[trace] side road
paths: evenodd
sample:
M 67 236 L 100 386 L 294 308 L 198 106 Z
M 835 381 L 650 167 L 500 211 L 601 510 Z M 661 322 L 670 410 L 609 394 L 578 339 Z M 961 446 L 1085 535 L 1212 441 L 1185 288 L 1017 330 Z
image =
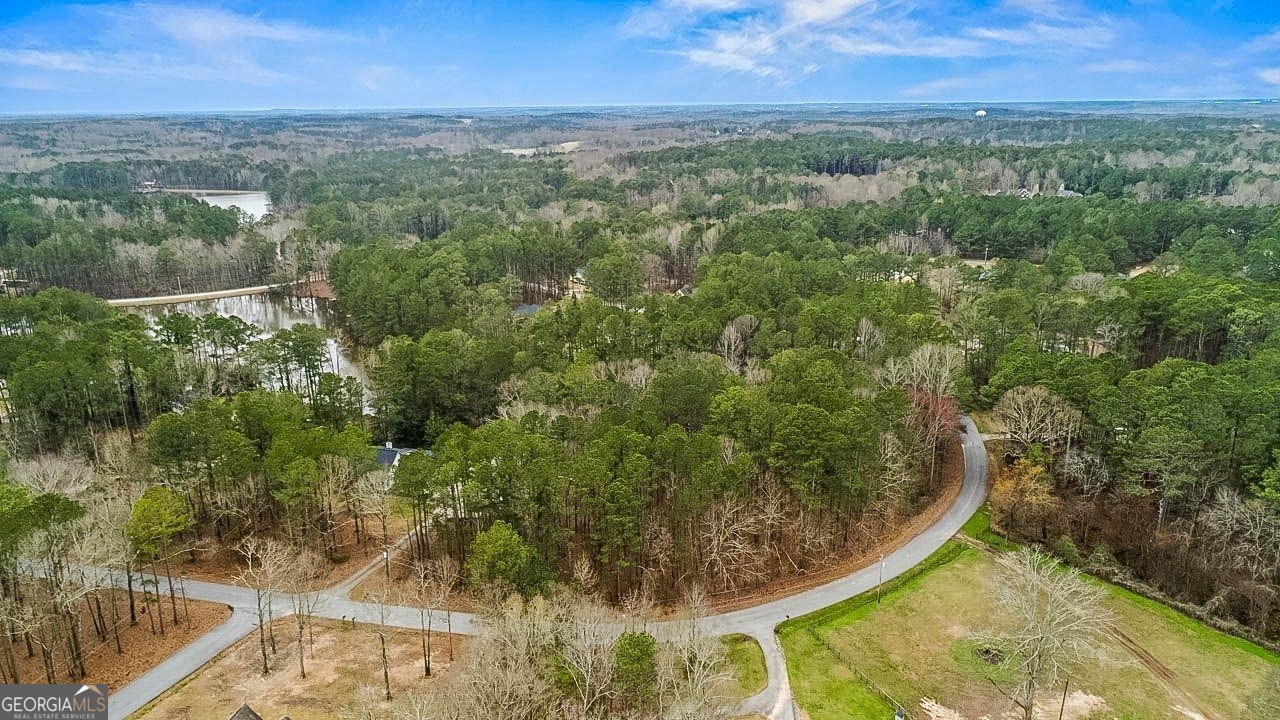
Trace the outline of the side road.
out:
M 743 633 L 756 638 L 764 652 L 768 674 L 767 689 L 743 702 L 743 712 L 763 714 L 772 720 L 795 720 L 796 713 L 786 670 L 785 657 L 773 629 L 788 618 L 806 614 L 874 589 L 881 580 L 887 581 L 907 571 L 939 549 L 980 507 L 987 494 L 987 454 L 981 436 L 969 416 L 963 416 L 962 448 L 965 460 L 965 474 L 961 491 L 948 511 L 936 522 L 883 559 L 883 570 L 878 563 L 816 588 L 753 607 L 700 619 L 704 629 L 713 634 Z M 111 696 L 108 715 L 111 720 L 123 720 L 152 701 L 256 628 L 256 594 L 252 589 L 218 583 L 188 580 L 186 594 L 193 599 L 225 603 L 233 609 L 232 617 Z M 417 630 L 420 619 L 418 609 L 404 606 L 379 606 L 352 600 L 347 596 L 358 580 L 379 569 L 384 561 L 380 556 L 345 581 L 321 591 L 316 616 L 376 623 L 384 613 L 387 625 Z M 471 635 L 477 622 L 471 614 L 452 612 L 453 632 Z M 285 617 L 293 612 L 287 597 L 276 597 L 273 608 L 275 617 Z M 446 625 L 441 613 L 436 613 L 431 627 L 442 632 Z M 653 630 L 661 631 L 666 623 L 653 623 Z

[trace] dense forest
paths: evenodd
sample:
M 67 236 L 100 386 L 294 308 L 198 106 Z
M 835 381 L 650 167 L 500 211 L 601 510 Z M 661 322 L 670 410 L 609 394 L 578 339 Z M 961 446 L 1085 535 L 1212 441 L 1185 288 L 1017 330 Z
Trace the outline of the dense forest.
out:
M 471 590 L 496 586 L 534 595 L 561 581 L 590 582 L 607 601 L 751 590 L 873 547 L 947 491 L 955 479 L 958 412 L 972 412 L 999 451 L 992 501 L 999 530 L 1050 549 L 1065 561 L 1164 597 L 1237 632 L 1274 641 L 1280 634 L 1280 224 L 1271 131 L 1229 119 L 996 117 L 982 128 L 972 118 L 866 118 L 814 133 L 776 118 L 732 130 L 728 121 L 665 125 L 662 143 L 646 135 L 567 154 L 510 155 L 498 138 L 550 144 L 599 127 L 593 117 L 478 122 L 474 145 L 448 150 L 420 142 L 286 159 L 251 144 L 199 161 L 77 159 L 14 176 L 0 195 L 0 262 L 15 296 L 0 298 L 0 372 L 5 382 L 4 434 L 15 531 L 0 560 L 15 614 L 39 580 L 21 560 L 52 535 L 111 549 L 98 563 L 154 575 L 214 547 L 234 556 L 246 538 L 267 536 L 341 564 L 352 542 L 386 542 L 388 517 L 403 509 L 417 526 L 410 551 L 423 564 L 451 559 Z M 294 279 L 327 270 L 344 342 L 364 363 L 368 385 L 326 372 L 323 331 L 306 325 L 267 335 L 236 317 L 169 315 L 152 325 L 92 298 Z M 269 191 L 276 213 L 257 223 L 180 195 L 132 195 L 142 172 Z M 55 459 L 75 469 L 71 487 L 50 486 L 34 468 Z M 390 471 L 373 462 L 376 445 L 418 448 Z M 70 628 L 51 601 L 42 626 Z M 434 116 L 413 127 L 452 127 Z

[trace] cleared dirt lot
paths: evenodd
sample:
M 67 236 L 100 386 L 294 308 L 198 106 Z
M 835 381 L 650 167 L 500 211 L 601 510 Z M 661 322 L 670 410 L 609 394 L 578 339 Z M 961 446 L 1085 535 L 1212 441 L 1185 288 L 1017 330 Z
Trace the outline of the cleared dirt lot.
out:
M 127 595 L 124 590 L 100 592 L 100 599 L 108 629 L 105 639 L 99 638 L 86 605 L 80 605 L 81 638 L 85 648 L 87 676 L 83 680 L 69 676 L 65 654 L 60 643 L 54 650 L 54 682 L 59 683 L 79 682 L 108 684 L 110 690 L 116 690 L 154 667 L 184 646 L 230 617 L 230 609 L 223 604 L 189 601 L 185 604 L 178 598 L 179 625 L 172 624 L 172 609 L 166 595 L 159 610 L 154 602 L 146 603 L 141 593 L 136 593 L 137 624 L 130 626 Z M 38 644 L 33 643 L 31 649 L 35 653 L 29 656 L 27 645 L 21 635 L 9 638 L 18 672 L 18 679 L 25 683 L 45 683 L 46 676 Z M 165 634 L 152 631 L 152 616 L 162 610 L 164 614 Z M 119 621 L 115 630 L 111 629 L 112 616 L 110 608 L 114 598 Z M 121 652 L 117 652 L 115 640 L 116 629 L 119 635 Z
M 383 689 L 382 669 L 376 627 L 316 619 L 314 623 L 314 642 L 305 641 L 306 678 L 299 677 L 297 631 L 291 618 L 275 623 L 277 653 L 270 655 L 271 673 L 262 676 L 258 634 L 252 633 L 173 690 L 132 717 L 150 720 L 201 720 L 227 717 L 246 702 L 264 718 L 272 719 L 287 715 L 294 720 L 332 720 L 358 696 L 381 698 Z M 420 633 L 414 631 L 387 630 L 387 649 L 393 697 L 423 690 L 449 669 L 449 636 L 432 633 L 432 679 L 424 679 Z M 453 637 L 455 657 L 461 658 L 462 642 Z

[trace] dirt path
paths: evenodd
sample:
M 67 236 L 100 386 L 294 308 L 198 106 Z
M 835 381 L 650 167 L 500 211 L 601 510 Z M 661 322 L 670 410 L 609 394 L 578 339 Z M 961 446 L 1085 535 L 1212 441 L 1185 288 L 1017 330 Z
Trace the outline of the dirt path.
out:
M 1186 711 L 1190 710 L 1204 720 L 1226 720 L 1222 716 L 1201 706 L 1197 700 L 1179 684 L 1177 673 L 1163 664 L 1159 660 L 1121 630 L 1115 628 L 1111 633 L 1130 654 L 1142 665 L 1150 671 L 1157 681 L 1167 692 L 1176 708 L 1191 717 Z

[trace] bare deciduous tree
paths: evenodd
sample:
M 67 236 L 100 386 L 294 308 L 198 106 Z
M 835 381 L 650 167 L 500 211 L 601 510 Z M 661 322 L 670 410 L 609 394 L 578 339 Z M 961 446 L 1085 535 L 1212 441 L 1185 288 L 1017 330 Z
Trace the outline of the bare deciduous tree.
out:
M 516 594 L 487 614 L 483 632 L 470 641 L 465 667 L 454 685 L 456 701 L 462 706 L 465 716 L 491 718 L 495 720 L 532 720 L 539 717 L 552 693 L 552 686 L 544 670 L 547 650 L 554 636 L 555 614 L 549 603 L 541 596 L 526 601 Z
M 673 720 L 700 720 L 725 717 L 729 706 L 729 683 L 731 679 L 725 660 L 724 649 L 717 637 L 707 632 L 700 620 L 707 614 L 705 600 L 700 591 L 696 589 L 686 597 L 689 614 L 669 636 L 666 651 L 661 656 L 660 691 L 667 699 L 662 703 L 665 718 Z
M 1001 653 L 1002 665 L 1014 679 L 1012 688 L 999 688 L 1020 710 L 1024 720 L 1033 720 L 1038 692 L 1059 686 L 1070 672 L 1087 663 L 1105 660 L 1104 639 L 1114 628 L 1113 614 L 1103 604 L 1107 592 L 1100 586 L 1084 582 L 1074 570 L 1061 567 L 1051 558 L 1030 548 L 998 557 L 999 571 L 992 584 L 995 604 L 1002 617 L 1008 619 L 1009 627 L 992 635 L 987 642 Z
M 854 339 L 857 356 L 862 362 L 868 362 L 885 343 L 885 335 L 874 323 L 870 318 L 864 316 L 859 320 Z
M 573 688 L 573 696 L 565 700 L 563 709 L 566 717 L 582 720 L 603 717 L 611 703 L 612 685 L 616 670 L 615 646 L 622 629 L 621 623 L 605 606 L 585 601 L 576 601 L 557 627 L 557 637 L 561 648 L 560 654 Z
M 1077 450 L 1067 450 L 1058 463 L 1058 474 L 1065 480 L 1075 485 L 1084 496 L 1093 499 L 1110 487 L 1112 479 L 1110 472 L 1104 460 L 1097 455 Z
M 755 541 L 759 531 L 758 517 L 746 502 L 733 498 L 727 498 L 712 505 L 700 518 L 698 546 L 701 554 L 702 577 L 719 588 L 732 589 L 764 577 L 764 571 L 761 565 L 762 551 Z
M 273 624 L 274 613 L 272 600 L 275 592 L 285 585 L 296 554 L 286 544 L 249 535 L 241 541 L 238 548 L 245 559 L 245 568 L 237 577 L 237 581 L 255 589 L 257 623 L 263 675 L 269 674 L 268 645 L 274 655 L 276 648 Z
M 954 394 L 954 382 L 964 363 L 964 353 L 959 347 L 928 343 L 917 348 L 905 358 L 892 358 L 879 370 L 878 377 L 882 385 L 909 387 L 937 396 L 949 396 Z
M 717 352 L 723 358 L 726 368 L 735 374 L 742 374 L 746 367 L 748 352 L 748 345 L 759 325 L 759 321 L 754 315 L 744 314 L 727 323 L 717 343 Z
M 1007 391 L 994 408 L 995 417 L 1003 423 L 1011 439 L 1020 445 L 1023 450 L 1038 443 L 1051 451 L 1056 446 L 1067 446 L 1079 434 L 1083 415 L 1065 400 L 1041 386 L 1020 386 Z
M 394 474 L 388 470 L 378 469 L 359 476 L 352 487 L 351 493 L 357 513 L 361 516 L 375 516 L 380 524 L 382 545 L 385 549 L 389 544 L 388 518 L 391 512 L 392 489 L 394 485 Z
M 891 520 L 894 513 L 904 506 L 903 502 L 917 477 L 913 467 L 914 461 L 903 442 L 893 432 L 885 432 L 880 434 L 880 451 L 881 461 L 884 468 L 883 472 L 873 476 L 872 503 L 873 508 L 872 515 L 882 517 Z
M 447 605 L 450 596 L 458 581 L 459 573 L 457 562 L 448 556 L 442 556 L 434 561 L 415 560 L 411 567 L 411 576 L 414 582 L 413 601 L 419 610 L 422 645 L 424 677 L 431 677 L 431 659 L 432 621 L 435 610 Z M 447 621 L 450 638 L 450 660 L 454 659 L 450 617 Z
M 322 600 L 322 594 L 315 589 L 315 580 L 323 574 L 324 560 L 311 551 L 303 548 L 294 555 L 292 565 L 283 583 L 288 595 L 294 615 L 300 677 L 306 679 L 305 652 L 305 638 L 312 625 L 312 619 Z
M 394 603 L 385 591 L 374 595 L 371 599 L 376 609 L 378 622 L 372 626 L 372 630 L 379 643 L 381 664 L 384 683 L 384 699 L 388 701 L 392 700 L 389 672 L 389 660 L 387 650 L 388 620 Z
M 44 456 L 31 459 L 19 459 L 11 460 L 6 468 L 6 477 L 10 482 L 26 487 L 36 494 L 55 493 L 75 498 L 85 492 L 95 480 L 96 476 L 92 467 L 79 458 L 67 458 L 60 456 Z
M 938 297 L 940 302 L 944 309 L 953 308 L 962 286 L 963 277 L 959 269 L 953 266 L 931 269 L 926 274 L 926 283 L 929 287 Z
M 1244 500 L 1234 489 L 1220 488 L 1214 500 L 1207 506 L 1200 519 L 1206 559 L 1213 565 L 1230 568 L 1247 573 L 1254 581 L 1266 582 L 1275 577 L 1280 561 L 1280 519 L 1260 502 Z

